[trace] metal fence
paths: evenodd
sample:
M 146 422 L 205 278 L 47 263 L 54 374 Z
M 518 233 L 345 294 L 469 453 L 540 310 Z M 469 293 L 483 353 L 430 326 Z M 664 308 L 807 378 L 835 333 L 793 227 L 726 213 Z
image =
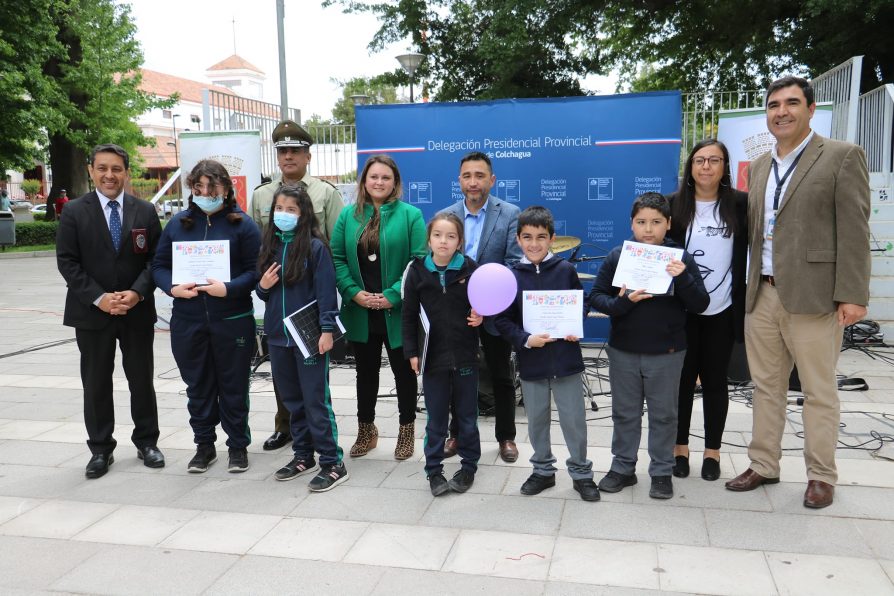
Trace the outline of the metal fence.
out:
M 746 90 L 742 91 L 714 91 L 682 93 L 682 129 L 681 164 L 685 160 L 694 145 L 705 138 L 716 138 L 720 110 L 746 109 L 761 108 L 763 104 L 763 90 Z
M 207 97 L 203 97 L 204 122 L 208 123 L 210 130 L 259 130 L 261 134 L 261 166 L 263 175 L 271 175 L 278 171 L 275 151 L 271 139 L 273 130 L 282 119 L 280 105 L 241 97 L 212 90 L 206 90 Z M 300 110 L 290 108 L 287 118 L 300 123 Z
M 272 143 L 272 132 L 281 119 L 279 105 L 209 90 L 204 104 L 206 121 L 210 126 L 210 130 L 259 130 L 261 134 L 261 167 L 263 175 L 272 176 L 278 173 L 276 153 Z M 352 125 L 329 125 L 325 126 L 305 126 L 315 141 L 311 151 L 313 155 L 309 170 L 312 175 L 337 183 L 347 183 L 355 180 L 357 167 L 356 150 L 356 128 Z M 288 118 L 301 123 L 301 111 L 290 107 Z
M 892 145 L 894 134 L 894 85 L 886 84 L 861 96 L 859 100 L 859 107 L 857 143 L 865 150 L 869 172 L 894 173 L 894 163 L 892 163 Z
M 863 56 L 856 56 L 820 75 L 811 80 L 815 93 L 815 101 L 819 103 L 830 101 L 833 105 L 832 138 L 852 142 L 856 142 L 858 131 L 859 90 Z

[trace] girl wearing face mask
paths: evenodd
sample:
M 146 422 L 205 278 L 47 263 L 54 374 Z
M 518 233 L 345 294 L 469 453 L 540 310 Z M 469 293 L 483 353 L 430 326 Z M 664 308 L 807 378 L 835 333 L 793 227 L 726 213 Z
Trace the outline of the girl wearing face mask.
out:
M 275 480 L 288 481 L 317 470 L 315 455 L 319 454 L 319 472 L 308 484 L 312 492 L 325 492 L 348 479 L 348 475 L 343 462 L 343 453 L 337 442 L 338 433 L 328 385 L 328 353 L 331 349 L 338 311 L 333 260 L 314 213 L 313 204 L 303 184 L 284 185 L 277 190 L 271 206 L 271 218 L 264 231 L 257 269 L 261 275 L 255 293 L 266 302 L 264 325 L 268 340 L 272 373 L 281 398 L 289 412 L 293 452 L 293 458 L 275 473 Z M 318 303 L 320 335 L 317 355 L 305 359 L 283 322 L 285 318 L 313 301 Z
M 228 471 L 232 474 L 248 470 L 247 446 L 250 442 L 248 397 L 250 366 L 255 344 L 255 324 L 251 295 L 258 278 L 256 267 L 260 243 L 260 233 L 254 221 L 243 212 L 236 202 L 233 184 L 224 166 L 214 160 L 202 160 L 194 167 L 187 179 L 191 194 L 188 209 L 176 214 L 165 227 L 152 264 L 154 281 L 159 288 L 174 298 L 170 329 L 172 351 L 183 380 L 187 386 L 188 408 L 197 451 L 188 465 L 188 472 L 203 473 L 216 461 L 216 427 L 219 423 L 226 434 L 229 453 Z M 208 278 L 173 284 L 174 248 L 182 249 L 197 241 L 221 241 L 229 256 L 230 280 L 226 281 Z

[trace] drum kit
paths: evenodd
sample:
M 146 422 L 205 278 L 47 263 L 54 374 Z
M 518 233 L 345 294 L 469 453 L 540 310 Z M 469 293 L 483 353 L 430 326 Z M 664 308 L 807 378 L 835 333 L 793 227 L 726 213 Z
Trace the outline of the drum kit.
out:
M 570 263 L 576 263 L 602 259 L 605 257 L 592 257 L 584 255 L 578 255 L 582 242 L 580 238 L 572 236 L 556 236 L 554 241 L 551 247 L 551 251 L 555 254 L 557 254 L 569 251 L 574 251 L 567 259 Z M 579 272 L 578 277 L 583 282 L 591 282 L 595 280 L 596 276 L 589 273 Z

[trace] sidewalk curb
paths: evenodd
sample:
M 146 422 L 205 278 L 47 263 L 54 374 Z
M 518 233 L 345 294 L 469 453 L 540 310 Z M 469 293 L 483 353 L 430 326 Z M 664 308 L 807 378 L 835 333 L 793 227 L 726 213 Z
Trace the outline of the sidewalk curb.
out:
M 34 257 L 55 257 L 57 253 L 53 250 L 48 250 L 44 251 L 18 252 L 9 252 L 11 253 L 0 252 L 0 260 L 5 259 L 14 259 Z

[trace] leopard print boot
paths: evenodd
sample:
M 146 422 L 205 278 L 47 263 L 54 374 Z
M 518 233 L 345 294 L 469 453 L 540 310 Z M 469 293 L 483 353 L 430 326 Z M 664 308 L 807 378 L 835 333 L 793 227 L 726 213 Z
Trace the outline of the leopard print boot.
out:
M 359 457 L 363 456 L 376 447 L 378 438 L 378 430 L 374 423 L 366 423 L 360 422 L 358 426 L 358 435 L 356 440 L 349 453 L 350 457 Z
M 411 422 L 399 426 L 399 430 L 394 455 L 395 459 L 400 460 L 405 460 L 411 457 L 414 453 L 415 439 L 414 435 L 415 431 L 415 423 Z

